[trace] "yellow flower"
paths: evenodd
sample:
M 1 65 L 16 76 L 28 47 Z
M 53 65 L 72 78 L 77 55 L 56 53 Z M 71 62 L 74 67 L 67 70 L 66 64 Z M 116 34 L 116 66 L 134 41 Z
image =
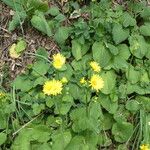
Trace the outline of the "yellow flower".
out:
M 96 72 L 100 72 L 101 68 L 97 62 L 93 61 L 89 63 L 91 64 L 90 65 L 92 69 Z
M 93 75 L 92 76 L 89 82 L 90 82 L 90 86 L 93 87 L 91 88 L 97 91 L 103 88 L 104 86 L 104 81 L 103 80 L 99 75 L 95 74 Z
M 149 147 L 149 145 L 144 145 L 144 144 L 140 146 L 140 150 L 150 150 Z
M 80 81 L 81 85 L 82 84 L 86 83 L 85 77 L 82 77 Z
M 2 97 L 6 95 L 2 92 L 0 92 L 0 97 Z
M 62 83 L 58 80 L 52 79 L 54 80 L 46 81 L 43 87 L 43 90 L 44 94 L 51 95 L 55 95 L 53 96 L 60 94 L 61 94 L 62 88 Z
M 63 65 L 64 65 L 66 60 L 64 56 L 62 54 L 58 53 L 54 55 L 53 56 L 53 66 L 57 69 L 61 69 Z
M 62 83 L 67 83 L 68 81 L 66 77 L 63 77 L 61 80 Z

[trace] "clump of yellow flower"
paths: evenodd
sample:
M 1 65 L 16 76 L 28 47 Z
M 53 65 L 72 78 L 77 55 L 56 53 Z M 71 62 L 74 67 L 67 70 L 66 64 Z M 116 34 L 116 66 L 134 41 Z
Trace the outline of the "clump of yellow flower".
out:
M 150 150 L 149 145 L 144 145 L 144 144 L 140 146 L 140 150 Z
M 91 64 L 90 65 L 92 69 L 96 72 L 100 72 L 101 68 L 97 62 L 93 61 L 89 63 Z
M 53 66 L 57 69 L 61 69 L 63 65 L 64 65 L 66 60 L 64 56 L 62 54 L 58 53 L 54 55 L 53 56 Z
M 67 83 L 68 81 L 66 77 L 63 77 L 61 80 L 62 83 Z
M 81 84 L 85 84 L 86 82 L 85 77 L 82 77 L 80 81 Z
M 52 95 L 57 96 L 55 95 L 61 94 L 62 88 L 62 82 L 58 80 L 52 79 L 54 80 L 46 81 L 43 87 L 43 90 L 44 94 L 48 95 Z
M 93 75 L 92 76 L 89 82 L 91 87 L 93 87 L 91 88 L 97 91 L 97 92 L 103 88 L 104 86 L 104 81 L 103 80 L 99 75 L 95 74 Z

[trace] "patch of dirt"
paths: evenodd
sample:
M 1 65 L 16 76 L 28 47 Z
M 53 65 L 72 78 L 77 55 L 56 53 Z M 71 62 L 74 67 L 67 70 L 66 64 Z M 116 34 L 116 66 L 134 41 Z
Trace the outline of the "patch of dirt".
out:
M 11 21 L 12 16 L 11 14 L 13 13 L 11 9 L 6 6 L 5 4 L 1 3 L 0 4 L 0 17 L 1 15 L 0 22 L 0 75 L 1 77 L 5 75 L 6 74 L 8 74 L 7 77 L 9 80 L 13 80 L 17 75 L 24 71 L 27 65 L 32 63 L 34 61 L 34 57 L 33 56 L 28 54 L 29 53 L 35 53 L 38 47 L 43 47 L 49 52 L 49 56 L 50 55 L 55 52 L 60 50 L 56 43 L 51 38 L 46 36 L 34 29 L 30 26 L 23 26 L 23 34 L 19 27 L 14 31 L 10 33 L 7 29 L 8 27 L 9 21 Z M 17 59 L 12 59 L 9 55 L 9 47 L 13 44 L 17 42 L 17 40 L 19 37 L 24 38 L 27 43 L 27 47 L 23 54 Z

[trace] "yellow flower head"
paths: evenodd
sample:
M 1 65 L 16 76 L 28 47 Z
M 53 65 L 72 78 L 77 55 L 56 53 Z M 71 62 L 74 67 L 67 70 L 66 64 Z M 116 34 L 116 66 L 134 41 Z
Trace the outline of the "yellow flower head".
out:
M 2 92 L 0 92 L 0 97 L 2 97 L 6 95 Z
M 104 86 L 104 81 L 103 80 L 99 75 L 95 74 L 93 75 L 92 76 L 89 82 L 90 82 L 90 86 L 93 87 L 91 88 L 97 91 L 103 88 Z
M 43 87 L 43 90 L 44 94 L 50 95 L 54 95 L 55 96 L 59 94 L 61 94 L 62 88 L 62 83 L 58 80 L 52 79 L 54 80 L 46 81 Z
M 85 77 L 82 77 L 80 81 L 81 84 L 85 84 L 86 82 Z
M 97 62 L 93 61 L 89 63 L 91 64 L 90 65 L 92 69 L 96 72 L 100 72 L 101 68 Z
M 53 56 L 53 66 L 57 69 L 61 69 L 63 65 L 64 65 L 66 60 L 64 56 L 62 54 L 58 53 L 54 55 Z
M 144 144 L 140 146 L 140 150 L 150 150 L 149 147 L 149 145 L 144 145 Z
M 67 83 L 68 81 L 66 77 L 63 77 L 61 80 L 62 83 Z

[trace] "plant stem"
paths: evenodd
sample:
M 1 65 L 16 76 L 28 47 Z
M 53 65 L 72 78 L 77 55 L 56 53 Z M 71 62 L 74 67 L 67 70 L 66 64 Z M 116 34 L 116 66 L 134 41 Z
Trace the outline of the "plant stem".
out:
M 86 91 L 86 113 L 87 119 L 89 117 L 88 110 L 88 91 Z

